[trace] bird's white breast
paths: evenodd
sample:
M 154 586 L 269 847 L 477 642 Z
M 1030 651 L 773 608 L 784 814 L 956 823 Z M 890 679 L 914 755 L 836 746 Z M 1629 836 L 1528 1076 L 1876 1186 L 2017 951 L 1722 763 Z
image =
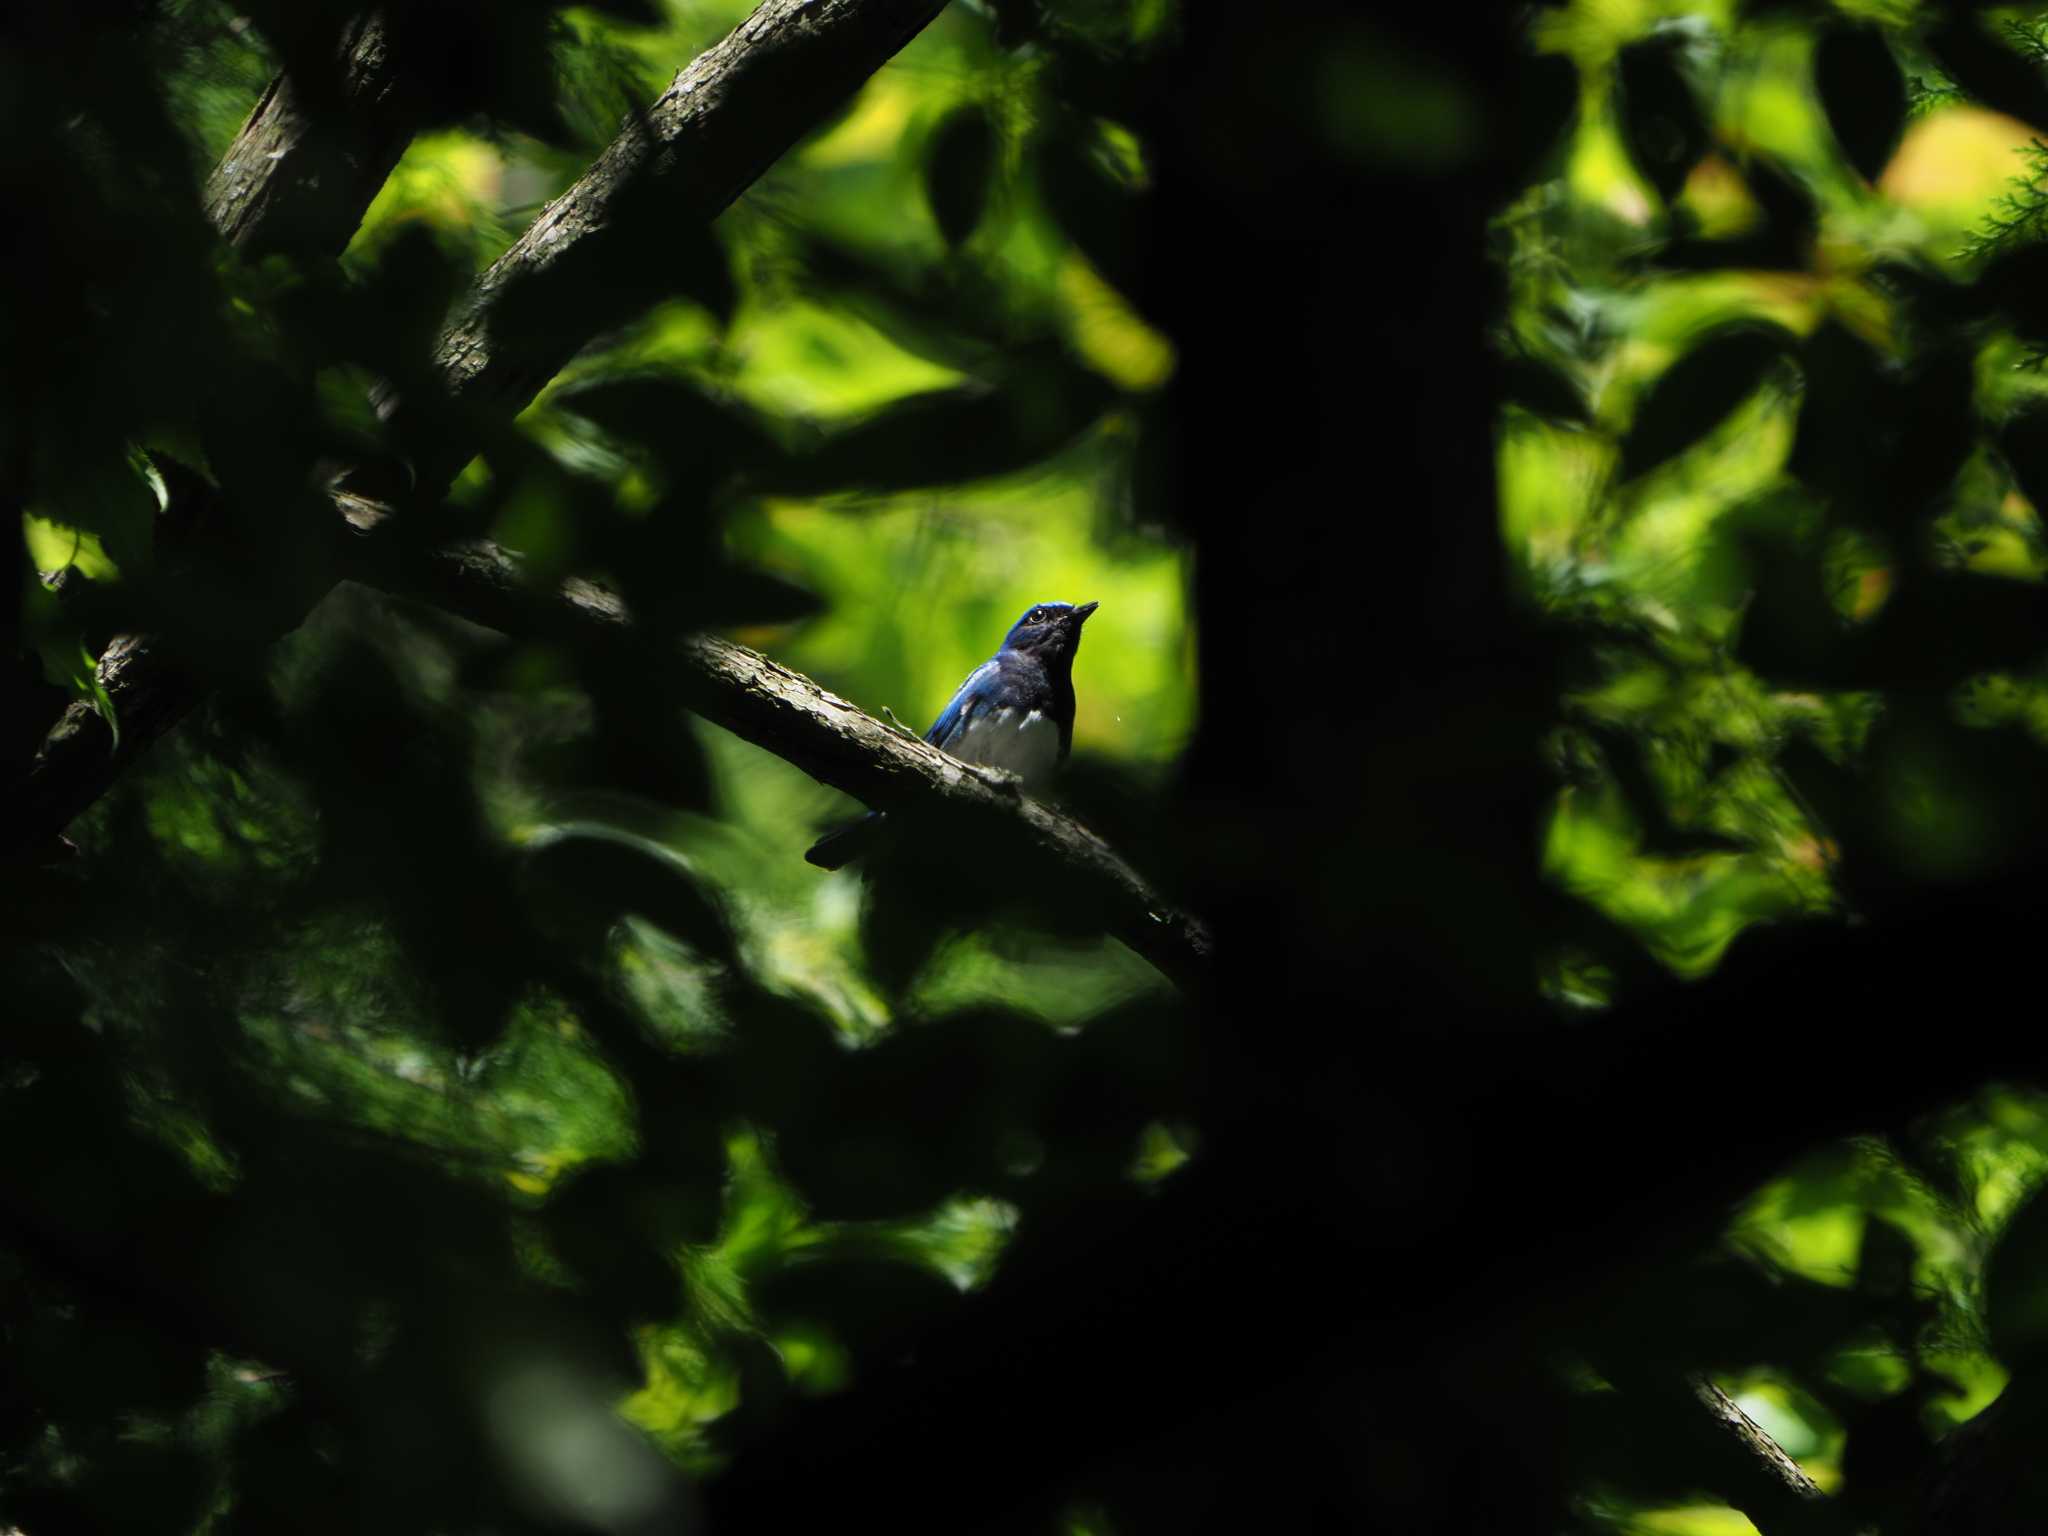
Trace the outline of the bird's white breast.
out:
M 1020 776 L 1027 788 L 1035 790 L 1051 779 L 1059 756 L 1059 734 L 1055 722 L 1037 709 L 1026 712 L 1006 707 L 976 712 L 966 723 L 958 739 L 948 750 L 964 761 L 1004 769 Z

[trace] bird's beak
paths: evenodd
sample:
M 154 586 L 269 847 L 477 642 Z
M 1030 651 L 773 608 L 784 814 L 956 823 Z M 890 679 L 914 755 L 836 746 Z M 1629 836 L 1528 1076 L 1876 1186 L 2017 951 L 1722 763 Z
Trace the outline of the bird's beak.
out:
M 1099 607 L 1099 602 L 1091 601 L 1085 604 L 1077 606 L 1073 611 L 1072 616 L 1077 627 L 1091 614 Z

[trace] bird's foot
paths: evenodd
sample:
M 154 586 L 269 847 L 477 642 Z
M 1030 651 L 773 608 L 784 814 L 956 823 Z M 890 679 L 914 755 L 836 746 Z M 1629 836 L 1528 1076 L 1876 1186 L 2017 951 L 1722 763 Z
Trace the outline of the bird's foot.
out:
M 889 728 L 910 739 L 920 741 L 924 739 L 921 734 L 914 731 L 905 725 L 893 713 L 886 704 L 880 707 L 883 721 Z
M 1017 798 L 1022 798 L 1024 781 L 1021 776 L 1005 768 L 979 764 L 968 764 L 970 771 L 977 775 L 985 784 L 1001 793 Z

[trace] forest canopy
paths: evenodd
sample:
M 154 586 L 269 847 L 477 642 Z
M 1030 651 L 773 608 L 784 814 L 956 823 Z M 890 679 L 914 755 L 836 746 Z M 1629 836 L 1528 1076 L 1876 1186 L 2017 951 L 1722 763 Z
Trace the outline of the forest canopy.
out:
M 1544 984 L 1569 1009 L 1604 1008 L 1625 988 L 1636 945 L 1673 974 L 1705 978 L 1761 924 L 1864 924 L 2039 858 L 2041 586 L 2048 562 L 2038 499 L 2044 318 L 2033 278 L 2048 195 L 2038 128 L 2048 104 L 2048 30 L 2029 10 L 1845 5 L 1839 7 L 1565 6 L 1531 22 L 1531 52 L 1571 64 L 1571 127 L 1492 227 L 1509 286 L 1499 337 L 1508 372 L 1498 451 L 1501 525 L 1521 592 L 1573 632 L 1573 665 L 1546 748 L 1557 783 L 1542 841 L 1545 871 L 1613 928 L 1559 944 Z M 2000 1310 L 2028 1240 L 1999 1238 L 2040 1182 L 2042 1098 L 2010 1085 L 1883 1135 L 1819 1153 L 1742 1204 L 1724 1240 L 1762 1273 L 1882 1302 L 1829 1345 L 1760 1354 L 1719 1380 L 1841 1504 L 1850 1529 L 2020 1529 L 2040 1508 L 2025 1488 L 1930 1495 L 1929 1448 L 1994 1400 L 2024 1356 Z M 1654 1529 L 1720 1530 L 1716 1514 L 1669 1511 Z M 1623 1496 L 1607 1512 L 1625 1527 L 1643 1518 Z
M 20 1530 L 742 1531 L 853 1517 L 928 1530 L 1368 1529 L 1987 1533 L 2039 1528 L 2040 1201 L 2048 1106 L 2028 1000 L 2040 870 L 2044 540 L 2048 20 L 2016 7 L 1591 1 L 1397 21 L 1334 2 L 1226 18 L 1156 0 L 466 0 L 363 8 L 337 0 L 28 0 L 0 19 L 0 196 L 9 212 L 0 433 L 7 550 L 0 837 L 0 1525 Z M 1046 600 L 1099 603 L 1075 659 L 1072 753 L 1042 800 L 916 739 L 1021 613 Z M 804 850 L 864 806 L 888 813 L 873 856 L 827 874 Z

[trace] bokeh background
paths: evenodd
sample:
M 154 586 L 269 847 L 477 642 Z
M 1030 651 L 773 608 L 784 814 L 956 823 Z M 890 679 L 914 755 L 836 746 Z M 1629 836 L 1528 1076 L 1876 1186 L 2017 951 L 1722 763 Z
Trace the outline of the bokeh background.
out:
M 1058 924 L 917 921 L 877 967 L 863 871 L 822 874 L 801 858 L 818 831 L 861 808 L 770 753 L 675 710 L 656 686 L 548 639 L 516 642 L 348 582 L 281 626 L 246 591 L 173 616 L 162 594 L 185 573 L 157 522 L 194 475 L 241 517 L 306 515 L 306 481 L 398 457 L 369 392 L 414 366 L 443 309 L 669 80 L 752 9 L 707 3 L 397 11 L 441 93 L 333 268 L 291 252 L 234 258 L 192 229 L 193 194 L 288 59 L 317 81 L 346 11 L 180 2 L 105 23 L 39 8 L 9 36 L 9 67 L 98 93 L 108 164 L 11 166 L 61 213 L 36 231 L 53 266 L 153 215 L 188 239 L 159 275 L 123 256 L 46 301 L 113 311 L 115 337 L 13 425 L 25 475 L 24 694 L 106 700 L 92 669 L 111 624 L 151 616 L 207 667 L 215 698 L 21 874 L 10 895 L 23 1011 L 36 1020 L 4 1093 L 24 1237 L 6 1260 L 13 1396 L 0 1511 L 27 1530 L 403 1526 L 639 1529 L 689 1514 L 678 1471 L 713 1472 L 732 1449 L 706 1429 L 849 1386 L 923 1317 L 987 1278 L 1021 1213 L 1006 1184 L 1143 1187 L 1187 1156 L 1167 1115 L 1084 1103 L 1149 1063 L 1073 1039 L 1082 1025 L 1120 1017 L 1144 1042 L 1170 1027 L 1171 989 L 1121 944 Z M 667 298 L 596 338 L 456 481 L 442 527 L 499 541 L 543 575 L 584 571 L 724 630 L 919 732 L 1028 605 L 1050 598 L 1101 603 L 1077 667 L 1074 803 L 1142 827 L 1196 727 L 1190 548 L 1135 485 L 1141 436 L 1176 353 L 1116 285 L 1149 167 L 1130 129 L 1061 100 L 1060 63 L 1143 55 L 1167 39 L 1167 7 L 1079 7 L 1021 50 L 987 7 L 949 9 L 677 257 Z M 143 1283 L 130 1241 L 187 1250 L 103 1359 L 150 1374 L 154 1395 L 78 1393 L 78 1296 Z M 1061 1092 L 1079 1091 L 1080 1162 L 1067 1167 L 1024 1102 Z M 740 1107 L 755 1094 L 821 1133 L 809 1153 Z M 22 376 L 66 345 L 61 318 L 23 332 Z M 64 412 L 93 416 L 91 448 L 52 448 Z M 94 78 L 93 45 L 123 37 L 125 78 Z M 201 1342 L 229 1312 L 259 1360 Z M 165 302 L 192 306 L 187 335 L 151 328 Z M 693 559 L 745 573 L 708 597 Z M 898 1130 L 930 1109 L 948 1126 L 936 1142 Z M 734 1034 L 754 1012 L 778 1022 L 738 1053 Z M 90 1037 L 90 1083 L 56 1064 Z M 123 141 L 158 133 L 148 164 L 121 161 Z M 793 1153 L 827 1194 L 797 1190 Z
M 2042 18 L 2031 10 L 1847 3 L 1822 7 L 1572 4 L 1541 12 L 1527 33 L 1534 56 L 1569 61 L 1570 127 L 1492 226 L 1509 289 L 1500 334 L 1511 375 L 1497 440 L 1501 526 L 1522 595 L 1580 636 L 1547 750 L 1558 782 L 1541 841 L 1545 873 L 1678 978 L 1708 978 L 1760 926 L 1867 923 L 1916 893 L 1955 891 L 2028 857 L 2040 762 L 2038 590 L 2046 567 L 2031 443 L 2043 391 L 2036 303 L 2018 276 L 2040 234 Z M 2040 1183 L 2042 1100 L 2032 1089 L 1992 1087 L 1896 1136 L 1865 1136 L 1811 1155 L 1744 1201 L 1724 1230 L 1725 1249 L 1783 1284 L 1900 1300 L 1906 1310 L 1812 1353 L 1721 1375 L 1721 1384 L 1834 1494 L 1847 1488 L 1868 1518 L 1906 1518 L 1908 1479 L 1879 1472 L 1872 1444 L 1924 1445 L 1978 1414 L 2007 1385 L 2012 1349 L 1989 1318 L 1987 1275 L 2002 1232 Z M 1565 1009 L 1604 1010 L 1628 983 L 1590 947 L 1557 947 L 1543 984 Z M 1604 1511 L 1618 1528 L 1702 1532 L 1751 1528 L 1732 1509 L 1644 1509 L 1623 1497 Z M 1872 1031 L 1925 1025 L 1915 1016 L 1866 1019 Z M 1964 989 L 1953 1025 L 1974 1028 Z
M 1246 21 L 1149 0 L 954 3 L 709 226 L 653 219 L 597 278 L 627 295 L 517 416 L 433 484 L 436 417 L 380 416 L 373 396 L 419 405 L 448 308 L 674 73 L 747 14 L 722 0 L 391 7 L 426 81 L 408 142 L 344 251 L 227 249 L 198 191 L 280 66 L 321 100 L 345 5 L 141 0 L 105 17 L 37 0 L 0 22 L 0 202 L 20 213 L 0 357 L 12 653 L 1 696 L 10 784 L 74 705 L 120 750 L 110 637 L 148 632 L 205 699 L 64 832 L 9 849 L 0 919 L 0 1521 L 23 1530 L 677 1531 L 884 1518 L 899 1529 L 2024 1530 L 2035 1511 L 2047 1096 L 2027 992 L 2039 881 L 2047 313 L 2032 283 L 2047 207 L 2048 29 L 2024 9 L 1605 0 L 1393 20 L 1333 2 Z M 714 628 L 919 731 L 1028 605 L 1092 599 L 1062 803 L 1219 936 L 1207 981 L 1181 991 L 1097 926 L 1067 884 L 987 828 L 826 876 L 801 852 L 855 804 L 683 707 L 663 647 Z M 497 540 L 538 579 L 593 575 L 626 596 L 644 645 L 483 628 L 359 574 L 334 548 L 333 487 L 390 505 L 411 538 Z M 1699 1381 L 1729 1393 L 1826 1495 L 1790 1515 L 1700 1410 Z M 2001 1526 L 1941 1498 L 2002 1499 Z

